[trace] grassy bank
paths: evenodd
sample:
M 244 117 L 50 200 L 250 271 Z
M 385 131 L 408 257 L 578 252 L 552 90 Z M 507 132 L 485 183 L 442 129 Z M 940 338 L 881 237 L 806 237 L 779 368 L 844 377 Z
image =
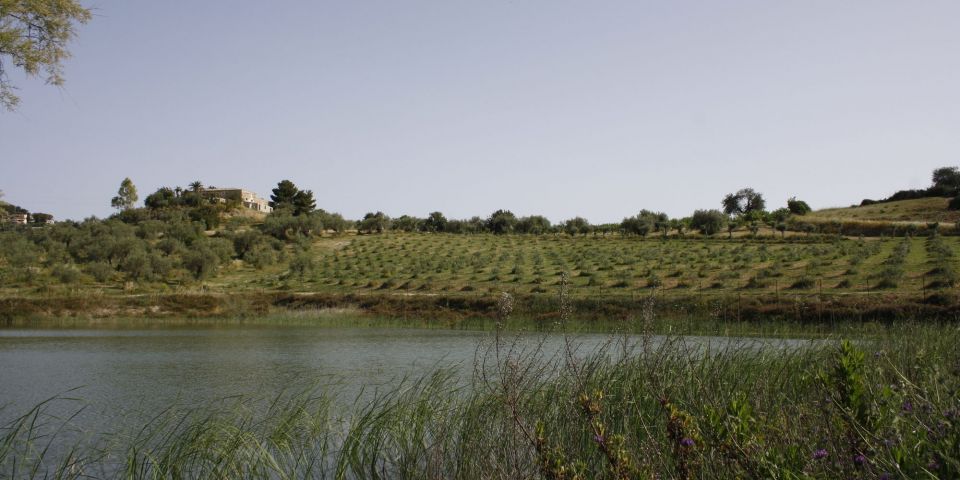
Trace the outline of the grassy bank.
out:
M 10 326 L 48 322 L 121 322 L 131 319 L 150 319 L 170 321 L 197 319 L 232 321 L 275 320 L 337 314 L 361 321 L 384 318 L 449 326 L 471 321 L 495 318 L 498 295 L 488 292 L 423 295 L 407 295 L 388 292 L 332 293 L 238 292 L 222 293 L 103 295 L 73 294 L 0 298 L 0 324 Z M 711 291 L 676 293 L 655 290 L 633 295 L 593 295 L 579 290 L 569 296 L 573 317 L 580 322 L 601 324 L 629 322 L 651 311 L 664 324 L 682 325 L 685 321 L 712 324 L 779 322 L 803 325 L 903 321 L 917 319 L 932 321 L 952 321 L 960 317 L 960 298 L 949 290 L 926 294 L 889 292 L 865 294 L 730 292 Z M 515 315 L 531 322 L 548 325 L 557 320 L 559 307 L 558 295 L 545 294 L 514 294 Z
M 929 324 L 891 327 L 852 342 L 827 341 L 780 348 L 729 347 L 708 353 L 675 336 L 662 341 L 641 335 L 630 339 L 614 336 L 606 350 L 591 354 L 570 353 L 548 358 L 538 353 L 535 335 L 519 342 L 506 332 L 478 348 L 474 377 L 465 381 L 444 370 L 406 382 L 347 412 L 333 409 L 332 392 L 311 390 L 299 395 L 284 395 L 264 404 L 253 399 L 233 399 L 208 407 L 188 411 L 173 405 L 148 424 L 102 435 L 90 432 L 74 445 L 56 445 L 58 429 L 70 422 L 46 416 L 43 405 L 0 430 L 0 476 L 7 478 L 746 478 L 956 478 L 960 473 L 960 354 L 956 348 L 960 335 L 955 327 Z

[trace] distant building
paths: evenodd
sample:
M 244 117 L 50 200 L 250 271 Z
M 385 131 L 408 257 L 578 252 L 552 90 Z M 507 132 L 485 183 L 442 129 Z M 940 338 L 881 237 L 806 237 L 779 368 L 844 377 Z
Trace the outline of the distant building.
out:
M 202 193 L 205 197 L 218 199 L 223 202 L 233 201 L 237 202 L 246 209 L 258 212 L 268 213 L 272 211 L 268 201 L 259 197 L 256 193 L 242 189 L 236 188 L 207 188 L 202 190 Z
M 7 220 L 8 222 L 16 224 L 20 224 L 27 225 L 29 217 L 27 213 L 13 213 L 8 215 Z

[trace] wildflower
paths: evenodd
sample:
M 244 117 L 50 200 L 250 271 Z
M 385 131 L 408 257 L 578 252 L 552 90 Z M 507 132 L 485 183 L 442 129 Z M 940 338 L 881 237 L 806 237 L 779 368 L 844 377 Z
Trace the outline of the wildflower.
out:
M 932 459 L 927 465 L 927 469 L 933 471 L 937 470 L 942 466 L 935 460 L 937 459 Z
M 879 476 L 879 480 L 892 480 L 892 477 L 890 473 L 884 472 Z
M 905 400 L 902 406 L 902 410 L 905 412 L 910 413 L 913 411 L 913 405 L 911 401 L 909 400 Z
M 596 443 L 601 444 L 601 445 L 605 443 L 605 437 L 602 435 L 598 434 L 594 436 L 594 440 Z
M 828 455 L 828 451 L 825 449 L 819 449 L 814 452 L 813 457 L 814 460 L 820 460 L 826 458 Z
M 854 462 L 857 466 L 861 466 L 865 464 L 867 461 L 866 457 L 862 454 L 858 454 L 853 458 Z
M 689 438 L 683 438 L 680 442 L 681 445 L 685 447 L 692 447 L 695 443 L 693 439 Z

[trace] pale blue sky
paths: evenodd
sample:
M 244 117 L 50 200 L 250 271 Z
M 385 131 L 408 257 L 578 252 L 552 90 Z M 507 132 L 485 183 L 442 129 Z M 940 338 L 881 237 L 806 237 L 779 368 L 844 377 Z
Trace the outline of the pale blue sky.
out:
M 8 201 L 64 219 L 111 214 L 109 203 L 124 175 L 132 178 L 143 197 L 162 185 L 183 185 L 198 179 L 209 185 L 246 187 L 264 195 L 284 177 L 315 192 L 319 206 L 355 218 L 368 211 L 424 216 L 435 209 L 457 219 L 508 208 L 520 215 L 540 213 L 555 221 L 579 215 L 597 223 L 617 221 L 645 207 L 681 217 L 698 208 L 717 208 L 723 194 L 749 185 L 766 194 L 769 206 L 778 207 L 795 194 L 815 207 L 846 205 L 904 188 L 927 186 L 931 169 L 960 162 L 960 1 L 933 1 L 539 1 L 170 1 L 96 0 L 94 20 L 80 29 L 62 90 L 13 74 L 23 101 L 17 113 L 0 113 L 0 187 Z

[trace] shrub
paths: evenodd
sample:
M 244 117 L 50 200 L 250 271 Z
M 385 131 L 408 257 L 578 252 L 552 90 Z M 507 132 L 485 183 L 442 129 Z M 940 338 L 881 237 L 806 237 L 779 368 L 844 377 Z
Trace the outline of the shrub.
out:
M 50 273 L 62 283 L 67 284 L 75 283 L 80 279 L 81 275 L 80 271 L 74 265 L 56 265 Z
M 289 266 L 289 277 L 296 277 L 302 279 L 311 274 L 315 268 L 315 263 L 313 257 L 307 252 L 300 252 L 291 259 Z
M 275 249 L 264 244 L 258 244 L 246 252 L 242 258 L 248 264 L 258 269 L 261 269 L 267 266 L 275 264 L 277 261 L 277 253 Z
M 119 270 L 127 275 L 129 279 L 137 281 L 143 281 L 152 278 L 153 271 L 150 258 L 147 253 L 141 250 L 137 250 L 126 256 L 119 264 Z
M 690 227 L 700 231 L 705 235 L 713 235 L 720 231 L 726 223 L 726 216 L 721 212 L 717 210 L 696 210 L 691 218 Z
M 219 237 L 211 238 L 204 241 L 204 247 L 209 249 L 218 256 L 220 263 L 225 263 L 231 260 L 236 253 L 233 246 L 233 242 L 225 238 Z
M 210 249 L 205 246 L 201 246 L 200 248 L 192 249 L 183 256 L 183 267 L 191 273 L 195 279 L 201 280 L 206 278 L 215 272 L 220 262 L 220 257 Z
M 87 274 L 91 275 L 97 282 L 106 282 L 111 278 L 116 271 L 112 266 L 104 262 L 92 262 L 85 265 L 84 270 Z
M 951 210 L 960 210 L 960 196 L 955 196 L 957 197 L 952 198 L 948 204 L 948 208 Z

